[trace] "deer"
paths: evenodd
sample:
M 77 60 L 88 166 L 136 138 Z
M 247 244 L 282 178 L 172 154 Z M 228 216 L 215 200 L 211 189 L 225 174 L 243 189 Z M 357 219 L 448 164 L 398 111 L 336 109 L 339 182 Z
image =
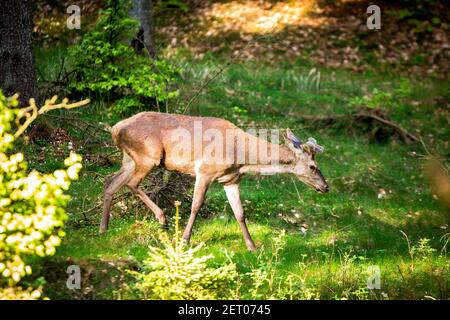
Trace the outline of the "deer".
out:
M 213 117 L 203 117 L 154 112 L 141 112 L 116 124 L 110 129 L 113 142 L 123 152 L 122 168 L 106 181 L 104 189 L 103 210 L 100 228 L 101 235 L 107 231 L 110 215 L 111 204 L 114 194 L 125 185 L 152 211 L 162 227 L 167 227 L 168 222 L 162 209 L 138 186 L 152 169 L 161 166 L 170 171 L 175 171 L 195 177 L 190 216 L 182 236 L 183 241 L 189 243 L 197 214 L 203 205 L 208 188 L 214 180 L 223 185 L 229 204 L 240 227 L 248 250 L 255 251 L 256 247 L 247 227 L 243 206 L 241 202 L 239 184 L 242 177 L 249 173 L 268 175 L 277 174 L 293 174 L 302 182 L 321 193 L 329 192 L 329 187 L 316 162 L 315 155 L 323 152 L 324 148 L 318 144 L 314 138 L 310 138 L 303 144 L 289 128 L 284 131 L 285 144 L 279 144 L 246 132 L 227 120 Z M 189 147 L 193 144 L 194 148 Z

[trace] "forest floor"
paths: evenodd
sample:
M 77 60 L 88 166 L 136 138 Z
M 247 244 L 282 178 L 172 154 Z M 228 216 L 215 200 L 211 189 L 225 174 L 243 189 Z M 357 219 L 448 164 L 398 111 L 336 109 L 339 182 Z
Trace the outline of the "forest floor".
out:
M 256 290 L 255 297 L 293 299 L 450 299 L 450 268 L 447 250 L 450 216 L 434 195 L 423 170 L 429 154 L 440 156 L 446 166 L 449 162 L 450 83 L 436 79 L 435 71 L 413 74 L 399 70 L 379 69 L 376 61 L 371 69 L 322 64 L 317 59 L 300 56 L 283 61 L 259 58 L 259 53 L 230 62 L 229 52 L 203 50 L 199 56 L 190 46 L 183 50 L 165 49 L 165 54 L 183 70 L 179 101 L 188 101 L 203 83 L 217 74 L 191 106 L 190 114 L 225 118 L 244 128 L 290 128 L 301 138 L 314 137 L 326 150 L 318 158 L 318 163 L 332 190 L 327 194 L 319 194 L 291 176 L 249 176 L 241 182 L 241 193 L 250 231 L 259 249 L 256 253 L 248 252 L 223 190 L 217 183 L 208 191 L 205 205 L 194 227 L 192 244 L 206 243 L 201 252 L 214 255 L 211 265 L 218 265 L 231 259 L 242 275 L 258 268 L 272 275 L 274 280 L 265 282 Z M 45 294 L 52 299 L 130 298 L 123 289 L 124 284 L 133 281 L 124 270 L 139 268 L 147 255 L 149 245 L 158 245 L 159 227 L 152 214 L 125 189 L 118 194 L 109 231 L 104 235 L 98 235 L 103 186 L 106 178 L 120 168 L 121 156 L 100 123 L 114 124 L 119 120 L 110 116 L 105 102 L 94 98 L 92 104 L 82 109 L 56 112 L 43 117 L 36 125 L 49 130 L 37 130 L 23 146 L 31 168 L 46 172 L 61 167 L 62 161 L 71 149 L 83 155 L 84 165 L 79 181 L 73 182 L 65 237 L 55 256 L 39 260 L 35 267 L 33 277 L 45 277 Z M 381 113 L 423 141 L 406 144 L 393 130 L 380 129 L 372 123 L 307 121 L 312 117 L 330 116 L 347 116 L 363 108 Z M 165 209 L 167 217 L 174 218 L 173 200 L 182 201 L 181 226 L 188 220 L 191 191 L 188 182 L 176 175 L 182 183 L 182 191 L 174 190 L 175 183 L 153 198 Z M 67 47 L 37 50 L 37 64 L 41 79 L 54 79 L 67 52 Z M 82 290 L 68 290 L 66 268 L 74 263 L 83 269 Z M 367 281 L 370 266 L 380 267 L 381 289 L 368 290 Z M 148 192 L 161 174 L 159 170 L 143 183 Z M 286 231 L 285 243 L 279 252 L 273 238 Z M 242 283 L 239 293 L 254 292 L 254 283 Z M 178 110 L 175 100 L 168 105 L 169 112 Z M 321 80 L 313 80 L 308 74 L 319 74 Z M 291 278 L 292 287 L 279 279 Z M 173 235 L 173 219 L 171 219 L 169 233 Z M 181 42 L 167 38 L 174 45 Z

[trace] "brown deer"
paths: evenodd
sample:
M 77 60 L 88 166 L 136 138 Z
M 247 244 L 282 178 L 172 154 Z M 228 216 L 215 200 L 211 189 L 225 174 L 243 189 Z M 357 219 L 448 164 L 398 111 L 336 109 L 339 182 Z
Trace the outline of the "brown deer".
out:
M 298 179 L 322 193 L 327 192 L 329 188 L 315 161 L 315 154 L 324 151 L 312 137 L 304 144 L 287 128 L 285 134 L 286 145 L 279 145 L 245 132 L 226 120 L 212 117 L 198 117 L 152 112 L 143 112 L 117 123 L 111 130 L 114 143 L 123 151 L 123 168 L 108 180 L 105 186 L 103 210 L 100 233 L 104 233 L 107 229 L 110 213 L 111 202 L 114 195 L 125 184 L 137 195 L 154 214 L 162 225 L 166 225 L 167 221 L 163 211 L 138 187 L 141 180 L 156 166 L 163 165 L 167 170 L 181 172 L 195 177 L 195 182 L 191 212 L 183 237 L 184 241 L 189 241 L 196 216 L 204 201 L 207 189 L 213 181 L 217 181 L 223 185 L 229 202 L 243 233 L 248 250 L 255 250 L 255 245 L 248 231 L 240 198 L 239 187 L 240 178 L 246 173 L 251 172 L 263 174 L 288 173 L 296 175 Z

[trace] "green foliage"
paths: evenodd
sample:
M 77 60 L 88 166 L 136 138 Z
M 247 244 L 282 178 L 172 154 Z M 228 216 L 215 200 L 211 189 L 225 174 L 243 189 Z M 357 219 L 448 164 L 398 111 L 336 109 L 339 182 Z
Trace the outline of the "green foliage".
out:
M 176 223 L 175 242 L 171 241 L 166 233 L 161 233 L 159 238 L 163 247 L 149 246 L 149 256 L 144 262 L 143 272 L 129 271 L 139 282 L 134 286 L 147 299 L 177 299 L 182 300 L 213 299 L 228 298 L 230 294 L 230 286 L 234 281 L 237 275 L 234 263 L 229 263 L 218 268 L 208 267 L 207 262 L 215 256 L 209 255 L 200 255 L 199 252 L 205 243 L 202 243 L 195 247 L 189 247 L 182 242 L 179 236 L 178 227 L 178 217 Z M 176 209 L 178 211 L 178 205 Z
M 250 272 L 239 276 L 242 283 L 251 283 L 250 289 L 246 289 L 242 294 L 242 298 L 247 299 L 298 299 L 307 300 L 324 298 L 343 299 L 366 299 L 369 295 L 369 291 L 366 285 L 367 274 L 364 272 L 364 268 L 356 263 L 359 259 L 364 260 L 363 257 L 359 257 L 348 252 L 341 253 L 341 263 L 338 265 L 327 263 L 322 263 L 321 268 L 324 272 L 325 276 L 321 276 L 318 282 L 315 275 L 309 274 L 308 265 L 304 262 L 307 257 L 306 253 L 301 255 L 301 259 L 298 263 L 298 271 L 286 273 L 283 266 L 286 258 L 284 257 L 287 244 L 287 237 L 284 230 L 273 237 L 269 250 L 263 247 L 261 248 L 256 260 L 256 266 L 252 268 Z M 325 288 L 333 288 L 333 295 L 330 297 L 327 292 L 321 292 Z
M 178 95 L 178 91 L 170 88 L 172 83 L 176 80 L 178 70 L 174 68 L 165 60 L 153 60 L 145 56 L 138 55 L 127 42 L 137 34 L 139 23 L 127 15 L 128 1 L 122 0 L 108 0 L 107 9 L 102 11 L 93 31 L 86 34 L 81 43 L 72 50 L 75 74 L 72 78 L 69 88 L 75 91 L 96 94 L 115 102 L 111 110 L 115 115 L 128 115 L 140 111 L 144 107 L 153 106 L 159 102 L 166 101 Z
M 250 279 L 252 283 L 252 288 L 248 292 L 248 297 L 245 293 L 243 298 L 254 299 L 275 299 L 279 298 L 280 291 L 278 290 L 277 281 L 279 285 L 284 283 L 284 278 L 279 273 L 279 267 L 281 258 L 280 254 L 286 245 L 286 232 L 283 230 L 273 238 L 272 247 L 268 252 L 262 247 L 257 259 L 257 267 L 252 269 L 249 273 L 246 274 Z
M 414 258 L 421 259 L 428 259 L 433 255 L 436 250 L 430 246 L 430 239 L 424 238 L 423 238 L 419 240 L 418 244 L 411 247 L 411 253 Z
M 182 0 L 164 0 L 162 1 L 158 1 L 155 6 L 156 11 L 163 11 L 177 9 L 185 13 L 189 11 L 189 8 L 187 4 Z
M 14 140 L 12 133 L 12 123 L 16 119 L 19 109 L 11 108 L 18 105 L 16 97 L 7 100 L 0 91 L 0 299 L 15 298 L 36 298 L 40 296 L 39 291 L 25 290 L 15 286 L 24 276 L 31 274 L 32 270 L 30 265 L 25 262 L 25 257 L 34 255 L 43 256 L 53 255 L 64 234 L 62 228 L 66 215 L 64 209 L 68 202 L 69 198 L 64 192 L 69 188 L 70 182 L 78 177 L 78 172 L 81 167 L 81 159 L 77 154 L 72 154 L 65 160 L 66 170 L 58 170 L 50 174 L 42 174 L 36 171 L 28 172 L 26 163 L 22 153 L 11 154 Z
M 382 90 L 375 88 L 373 89 L 371 94 L 363 97 L 355 97 L 351 98 L 349 104 L 352 106 L 363 106 L 371 108 L 379 108 L 389 110 L 389 109 L 394 110 L 399 108 L 402 104 L 403 100 L 410 97 L 412 93 L 412 88 L 411 84 L 409 80 L 405 78 L 401 78 L 398 85 L 392 93 L 387 91 Z
M 293 81 L 297 86 L 297 90 L 301 92 L 310 91 L 314 91 L 318 92 L 320 90 L 321 80 L 321 75 L 320 71 L 315 68 L 311 68 L 307 75 L 299 75 L 292 71 L 287 73 L 286 77 L 288 81 Z M 282 86 L 284 86 L 284 82 L 283 80 Z
M 399 99 L 409 98 L 413 92 L 412 86 L 410 81 L 406 78 L 401 77 L 400 79 L 398 87 L 395 89 L 394 93 Z
M 392 94 L 388 92 L 377 90 L 379 89 L 375 88 L 370 96 L 358 97 L 354 97 L 350 99 L 349 104 L 351 106 L 357 106 L 355 107 L 365 106 L 371 108 L 380 108 L 386 109 L 387 105 L 391 103 L 392 101 Z
M 431 10 L 434 5 L 438 4 L 439 1 L 431 0 L 396 0 L 397 4 L 398 4 L 403 8 L 399 12 L 399 19 L 404 19 L 408 21 L 417 20 L 415 21 L 428 19 L 432 18 L 432 10 Z

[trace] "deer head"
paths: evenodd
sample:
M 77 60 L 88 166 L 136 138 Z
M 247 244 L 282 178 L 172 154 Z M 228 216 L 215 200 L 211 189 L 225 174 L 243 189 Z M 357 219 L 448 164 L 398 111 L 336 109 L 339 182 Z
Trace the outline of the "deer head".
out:
M 324 151 L 323 147 L 317 144 L 316 139 L 309 137 L 306 143 L 302 143 L 292 132 L 290 129 L 287 129 L 285 135 L 285 141 L 288 148 L 294 152 L 296 160 L 293 167 L 292 172 L 297 176 L 299 180 L 315 189 L 318 192 L 324 193 L 329 191 L 329 187 L 318 167 L 317 163 L 315 160 L 315 155 Z

